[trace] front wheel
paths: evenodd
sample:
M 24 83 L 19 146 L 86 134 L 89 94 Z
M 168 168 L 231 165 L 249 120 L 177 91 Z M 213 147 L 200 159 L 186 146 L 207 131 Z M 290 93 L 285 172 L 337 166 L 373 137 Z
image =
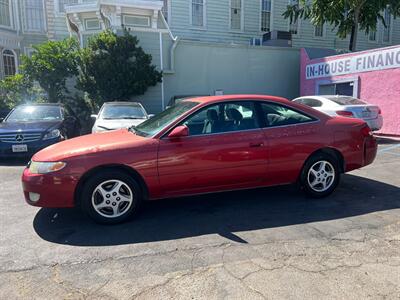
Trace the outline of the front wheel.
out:
M 339 183 L 340 179 L 339 165 L 337 159 L 329 155 L 325 154 L 319 154 L 310 158 L 306 163 L 303 168 L 300 181 L 301 181 L 301 185 L 306 194 L 310 196 L 315 198 L 319 198 L 324 197 L 329 195 L 335 190 Z
M 85 184 L 82 195 L 81 204 L 84 211 L 94 220 L 99 223 L 108 224 L 113 224 L 120 223 L 127 220 L 130 217 L 138 210 L 142 197 L 141 188 L 133 178 L 123 172 L 117 171 L 103 171 L 103 173 L 96 175 L 88 180 Z

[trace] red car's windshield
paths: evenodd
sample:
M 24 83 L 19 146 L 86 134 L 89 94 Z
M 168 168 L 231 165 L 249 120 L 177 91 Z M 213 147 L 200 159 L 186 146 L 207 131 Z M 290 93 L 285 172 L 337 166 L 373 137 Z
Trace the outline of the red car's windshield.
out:
M 184 101 L 177 104 L 158 114 L 152 118 L 131 129 L 137 134 L 143 136 L 153 136 L 160 132 L 164 128 L 180 117 L 183 114 L 190 110 L 198 104 L 197 102 Z

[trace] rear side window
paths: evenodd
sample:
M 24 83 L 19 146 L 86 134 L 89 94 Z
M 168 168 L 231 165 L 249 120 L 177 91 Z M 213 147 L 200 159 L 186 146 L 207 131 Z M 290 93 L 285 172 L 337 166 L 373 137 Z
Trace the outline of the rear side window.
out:
M 343 105 L 365 105 L 366 103 L 356 98 L 350 97 L 345 97 L 341 96 L 343 97 L 327 97 L 327 99 L 328 99 L 336 103 L 336 104 Z
M 285 106 L 269 103 L 270 104 L 262 103 L 261 105 L 262 113 L 262 117 L 264 118 L 266 126 L 267 127 L 285 126 L 290 125 L 299 124 L 311 122 L 316 120 L 316 119 L 300 112 L 294 110 Z

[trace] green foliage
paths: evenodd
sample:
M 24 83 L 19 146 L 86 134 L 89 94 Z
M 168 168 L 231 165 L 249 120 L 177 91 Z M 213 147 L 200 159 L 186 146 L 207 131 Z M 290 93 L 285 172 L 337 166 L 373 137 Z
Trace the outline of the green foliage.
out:
M 79 45 L 76 39 L 69 38 L 61 41 L 49 41 L 40 45 L 34 46 L 35 51 L 31 57 L 24 56 L 22 60 L 21 73 L 25 75 L 29 81 L 35 81 L 46 91 L 49 102 L 62 102 L 64 97 L 64 93 L 66 90 L 66 82 L 67 78 L 78 75 L 79 55 Z
M 88 93 L 90 98 L 99 106 L 106 101 L 125 100 L 129 100 L 132 96 L 144 94 L 149 86 L 154 86 L 161 81 L 162 75 L 152 63 L 152 59 L 151 55 L 145 53 L 142 48 L 138 45 L 139 40 L 126 31 L 120 36 L 108 30 L 103 32 L 89 40 L 88 46 L 81 50 L 81 60 L 80 73 L 78 79 L 78 88 Z
M 287 9 L 283 16 L 293 22 L 299 18 L 304 19 L 310 19 L 314 25 L 320 25 L 327 23 L 332 24 L 337 31 L 338 38 L 346 38 L 348 34 L 351 34 L 350 48 L 351 52 L 356 50 L 357 32 L 359 28 L 367 33 L 376 30 L 377 20 L 380 20 L 386 26 L 383 15 L 384 8 L 388 8 L 395 17 L 400 15 L 400 0 L 299 0 L 299 4 L 288 5 Z
M 27 77 L 22 74 L 18 74 L 6 78 L 0 81 L 0 109 L 10 109 L 17 105 L 22 103 L 39 102 L 43 101 L 44 95 L 43 91 L 36 85 L 31 82 Z

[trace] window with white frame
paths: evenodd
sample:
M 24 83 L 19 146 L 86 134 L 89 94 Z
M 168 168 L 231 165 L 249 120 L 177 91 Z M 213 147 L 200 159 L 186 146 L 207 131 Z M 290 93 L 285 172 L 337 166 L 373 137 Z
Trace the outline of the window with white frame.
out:
M 291 21 L 291 23 L 289 19 L 289 32 L 293 35 L 297 35 L 299 32 L 299 19 L 294 20 L 294 19 Z M 299 1 L 297 0 L 289 0 L 289 5 L 299 5 Z
M 261 0 L 261 31 L 265 32 L 269 32 L 271 29 L 271 4 L 272 0 Z
M 0 0 L 0 26 L 4 26 L 9 27 L 11 26 L 11 22 L 10 5 L 10 0 Z
M 100 30 L 101 28 L 100 22 L 98 18 L 87 18 L 89 19 L 85 19 L 85 29 L 88 30 Z
M 388 8 L 386 8 L 384 12 L 384 19 L 386 26 L 383 31 L 383 42 L 388 43 L 391 41 L 391 33 L 392 21 L 392 17 L 390 12 Z
M 129 27 L 150 27 L 151 23 L 151 21 L 149 16 L 129 15 L 123 15 L 123 25 Z
M 2 54 L 3 64 L 5 78 L 6 77 L 12 76 L 16 74 L 16 58 L 14 52 L 10 50 L 4 50 Z
M 78 4 L 79 2 L 79 0 L 58 0 L 58 12 L 63 13 L 65 12 L 65 6 L 68 5 Z
M 322 25 L 318 25 L 314 26 L 314 36 L 318 38 L 324 37 L 324 24 L 320 24 Z
M 42 32 L 45 30 L 44 13 L 44 5 L 43 0 L 23 0 L 24 16 L 24 30 L 27 31 L 37 31 Z
M 201 26 L 201 27 L 205 25 L 204 23 L 205 9 L 205 0 L 190 0 L 192 1 L 191 5 L 192 13 L 192 18 L 191 22 L 193 26 Z
M 230 11 L 231 23 L 230 21 L 231 29 L 234 30 L 241 30 L 242 28 L 242 0 L 230 0 Z
M 167 22 L 168 22 L 169 14 L 169 10 L 168 12 L 169 8 L 168 3 L 169 0 L 163 0 L 163 5 L 162 12 L 164 17 Z

